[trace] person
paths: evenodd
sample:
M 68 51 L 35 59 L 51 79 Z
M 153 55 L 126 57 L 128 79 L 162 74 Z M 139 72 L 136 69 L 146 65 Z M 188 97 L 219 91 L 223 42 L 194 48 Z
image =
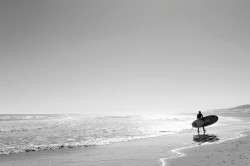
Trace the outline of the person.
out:
M 200 119 L 204 121 L 205 124 L 205 119 L 203 119 L 203 116 L 200 110 L 197 115 L 197 119 Z M 204 134 L 205 132 L 206 131 L 204 127 L 203 128 Z M 198 134 L 199 132 L 199 127 L 198 129 Z

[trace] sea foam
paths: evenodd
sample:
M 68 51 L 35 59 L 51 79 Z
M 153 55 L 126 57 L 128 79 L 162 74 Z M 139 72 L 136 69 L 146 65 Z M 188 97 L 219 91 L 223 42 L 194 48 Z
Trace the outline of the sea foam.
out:
M 90 146 L 95 146 L 108 144 L 127 141 L 137 139 L 152 137 L 180 132 L 184 132 L 191 129 L 191 122 L 194 117 L 184 116 L 162 116 L 158 117 L 146 116 L 94 116 L 72 115 L 0 115 L 0 154 L 8 154 L 41 150 L 67 148 Z

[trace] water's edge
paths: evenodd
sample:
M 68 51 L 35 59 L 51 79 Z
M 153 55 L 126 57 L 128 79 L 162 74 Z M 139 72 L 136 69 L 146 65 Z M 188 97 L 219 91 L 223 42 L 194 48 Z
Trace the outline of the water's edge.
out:
M 236 140 L 240 138 L 248 136 L 246 133 L 245 135 L 245 133 L 250 131 L 250 129 L 246 129 L 248 130 L 243 130 L 239 132 L 235 133 L 236 134 L 232 137 L 226 139 L 220 140 L 213 142 L 206 142 L 202 144 L 197 144 L 183 147 L 179 147 L 175 149 L 172 149 L 171 151 L 173 155 L 169 157 L 160 158 L 159 160 L 161 164 L 161 166 L 168 166 L 168 160 L 173 159 L 175 159 L 183 157 L 187 155 L 187 154 L 183 152 L 183 151 L 187 149 L 196 148 L 202 146 L 207 146 L 216 144 L 220 144 L 224 142 L 226 142 L 232 140 Z

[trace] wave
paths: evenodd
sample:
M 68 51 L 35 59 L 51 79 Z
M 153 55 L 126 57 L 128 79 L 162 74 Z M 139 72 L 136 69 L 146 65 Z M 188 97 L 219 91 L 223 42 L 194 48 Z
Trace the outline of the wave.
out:
M 112 138 L 104 140 L 96 140 L 91 142 L 83 141 L 79 142 L 61 143 L 51 144 L 35 145 L 31 144 L 27 146 L 9 147 L 4 147 L 0 148 L 0 155 L 14 154 L 16 153 L 29 152 L 43 150 L 49 150 L 58 149 L 69 148 L 84 147 L 97 146 L 106 145 L 114 143 L 126 142 L 128 141 L 142 139 L 153 137 L 156 137 L 156 135 L 153 135 L 149 136 L 139 136 L 135 137 L 117 138 Z
M 0 114 L 0 121 L 8 121 L 25 120 L 41 120 L 46 119 L 57 118 L 61 118 L 66 116 L 68 115 L 58 114 Z
M 0 115 L 0 120 L 22 120 L 35 119 L 39 119 L 43 117 L 44 116 L 34 115 Z

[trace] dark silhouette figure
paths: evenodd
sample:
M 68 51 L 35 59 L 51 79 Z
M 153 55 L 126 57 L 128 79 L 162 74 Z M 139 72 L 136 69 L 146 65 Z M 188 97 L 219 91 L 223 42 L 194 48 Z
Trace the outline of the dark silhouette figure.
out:
M 200 110 L 197 115 L 197 119 L 200 119 L 204 121 L 205 123 L 205 119 L 203 119 L 203 116 Z M 203 128 L 204 134 L 205 132 L 206 131 L 204 127 Z M 198 128 L 198 134 L 199 132 L 199 126 Z

